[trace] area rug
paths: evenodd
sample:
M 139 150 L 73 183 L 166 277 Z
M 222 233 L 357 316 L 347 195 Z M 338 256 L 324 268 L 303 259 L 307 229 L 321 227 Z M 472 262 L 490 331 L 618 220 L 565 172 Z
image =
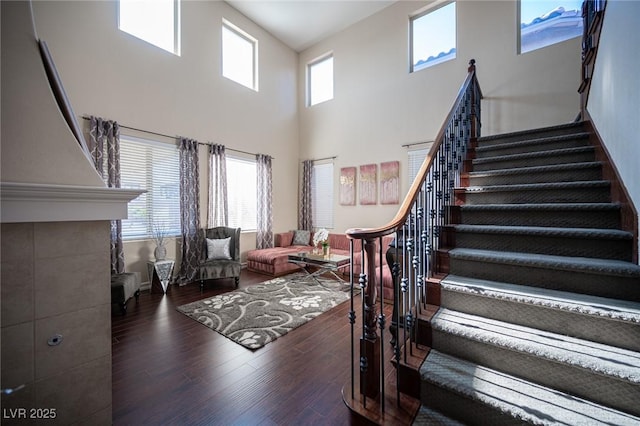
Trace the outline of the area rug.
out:
M 349 284 L 334 280 L 318 277 L 321 284 L 299 272 L 244 288 L 180 306 L 175 309 L 252 351 L 258 349 L 343 302 L 349 298 Z

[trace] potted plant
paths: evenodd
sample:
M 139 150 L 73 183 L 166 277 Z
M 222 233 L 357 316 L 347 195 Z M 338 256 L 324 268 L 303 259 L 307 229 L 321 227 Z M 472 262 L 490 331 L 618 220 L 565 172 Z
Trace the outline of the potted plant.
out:
M 313 242 L 316 247 L 320 244 L 322 245 L 322 252 L 324 256 L 328 256 L 330 251 L 328 240 L 329 236 L 328 232 L 324 227 L 314 233 Z
M 165 259 L 166 257 L 165 237 L 167 236 L 167 230 L 164 224 L 160 223 L 154 222 L 152 226 L 152 233 L 156 246 L 154 250 L 154 256 L 157 262 Z

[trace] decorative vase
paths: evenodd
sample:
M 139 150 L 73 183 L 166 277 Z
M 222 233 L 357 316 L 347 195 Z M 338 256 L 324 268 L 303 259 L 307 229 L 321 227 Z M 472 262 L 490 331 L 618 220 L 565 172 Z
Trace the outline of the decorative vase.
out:
M 330 254 L 330 246 L 327 244 L 323 244 L 323 253 L 324 257 L 328 257 Z
M 157 261 L 161 261 L 165 259 L 166 257 L 166 247 L 161 245 L 156 247 L 154 251 L 154 256 L 156 260 Z

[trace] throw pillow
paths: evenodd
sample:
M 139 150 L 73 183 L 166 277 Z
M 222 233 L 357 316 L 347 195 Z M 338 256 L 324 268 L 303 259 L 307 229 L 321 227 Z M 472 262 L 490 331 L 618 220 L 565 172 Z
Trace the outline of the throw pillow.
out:
M 207 260 L 218 260 L 223 259 L 228 260 L 232 259 L 230 252 L 230 245 L 231 237 L 221 239 L 206 239 L 207 245 Z
M 294 230 L 294 236 L 293 238 L 292 245 L 309 245 L 309 244 L 311 233 L 309 230 Z

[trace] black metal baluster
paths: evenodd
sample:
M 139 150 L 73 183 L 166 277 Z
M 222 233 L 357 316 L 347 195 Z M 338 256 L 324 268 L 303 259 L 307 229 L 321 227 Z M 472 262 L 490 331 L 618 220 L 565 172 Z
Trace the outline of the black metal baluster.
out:
M 359 283 L 361 296 L 362 316 L 362 325 L 361 330 L 362 332 L 361 343 L 366 337 L 368 332 L 366 323 L 367 313 L 366 299 L 365 292 L 367 284 L 367 276 L 365 272 L 365 259 L 364 240 L 361 243 L 361 272 L 359 276 Z M 360 381 L 361 379 L 360 388 L 360 393 L 363 398 L 363 405 L 366 410 L 367 398 L 366 392 L 361 391 L 367 388 L 367 382 L 366 382 L 368 366 L 368 360 L 366 355 L 363 355 L 362 342 L 360 348 Z
M 351 346 L 351 398 L 353 402 L 355 399 L 355 369 L 354 365 L 355 361 L 355 347 L 354 340 L 356 315 L 354 308 L 354 271 L 353 267 L 354 261 L 354 240 L 350 239 L 349 249 L 350 263 L 350 310 L 348 314 L 350 324 Z
M 400 281 L 400 285 L 402 294 L 402 322 L 403 334 L 402 345 L 406 344 L 407 338 L 407 324 L 406 320 L 407 310 L 407 290 L 408 285 L 407 270 L 407 241 L 406 223 L 402 230 L 402 249 L 403 253 L 402 258 L 402 277 Z M 404 356 L 404 362 L 407 363 L 407 352 L 405 347 Z
M 379 340 L 380 350 L 380 405 L 383 413 L 385 410 L 385 386 L 384 382 L 386 376 L 385 372 L 384 341 L 384 331 L 386 324 L 386 316 L 384 312 L 383 293 L 384 295 L 383 276 L 383 268 L 382 241 L 382 237 L 379 237 L 377 246 L 379 259 L 378 266 L 379 287 L 380 293 L 379 299 L 380 305 L 379 304 L 378 326 L 380 330 L 380 336 Z

